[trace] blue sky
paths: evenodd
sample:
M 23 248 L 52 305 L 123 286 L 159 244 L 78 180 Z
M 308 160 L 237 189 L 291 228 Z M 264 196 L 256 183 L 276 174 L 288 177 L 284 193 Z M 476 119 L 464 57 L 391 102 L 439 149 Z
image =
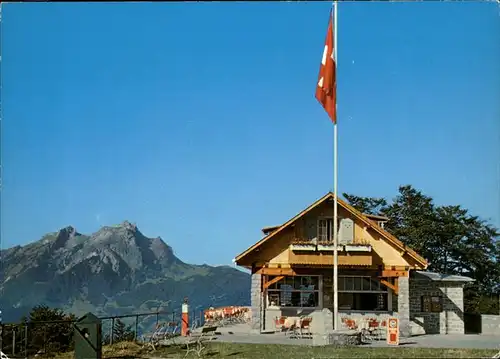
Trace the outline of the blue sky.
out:
M 146 236 L 161 236 L 183 260 L 194 263 L 229 264 L 233 257 L 261 238 L 260 228 L 285 221 L 332 188 L 332 125 L 314 97 L 330 5 L 322 2 L 278 3 L 73 3 L 3 4 L 2 15 L 2 153 L 3 171 L 1 240 L 3 248 L 38 240 L 43 234 L 71 224 L 84 234 L 127 219 L 136 223 Z M 382 3 L 350 2 L 339 6 L 338 91 L 339 125 L 339 191 L 361 195 L 394 197 L 400 184 L 412 184 L 442 204 L 460 204 L 500 227 L 500 10 L 498 4 L 475 2 Z

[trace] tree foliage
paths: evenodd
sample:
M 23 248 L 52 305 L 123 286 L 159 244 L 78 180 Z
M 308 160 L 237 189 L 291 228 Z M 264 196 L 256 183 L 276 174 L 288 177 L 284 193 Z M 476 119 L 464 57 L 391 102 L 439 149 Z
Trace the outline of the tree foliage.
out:
M 362 197 L 357 196 L 348 194 L 347 193 L 343 193 L 344 198 L 354 207 L 363 213 L 376 215 L 380 213 L 383 207 L 387 206 L 387 202 L 384 198 Z
M 113 342 L 130 341 L 134 340 L 135 333 L 131 328 L 131 326 L 126 326 L 126 324 L 122 321 L 120 319 L 116 319 L 115 324 L 113 330 Z
M 65 314 L 61 309 L 54 309 L 44 305 L 40 305 L 33 308 L 27 316 L 22 317 L 21 323 L 4 326 L 2 336 L 2 346 L 6 353 L 14 353 L 32 355 L 39 353 L 54 353 L 67 351 L 72 349 L 73 345 L 73 328 L 72 324 L 76 319 L 74 315 L 70 314 Z
M 466 286 L 464 296 L 464 308 L 466 312 L 477 313 L 489 313 L 498 314 L 498 295 L 500 291 L 500 245 L 498 229 L 476 216 L 470 214 L 468 210 L 458 205 L 439 206 L 434 203 L 433 199 L 410 185 L 399 186 L 399 193 L 390 202 L 382 198 L 361 197 L 346 193 L 342 194 L 352 206 L 364 213 L 375 214 L 382 213 L 389 218 L 385 228 L 399 239 L 422 255 L 429 263 L 428 270 L 448 274 L 462 275 L 474 278 L 475 282 Z
M 131 326 L 127 326 L 122 320 L 116 319 L 112 330 L 113 340 L 112 342 L 115 343 L 126 341 L 133 341 L 135 337 L 135 332 Z M 110 334 L 106 333 L 103 337 L 103 343 L 110 343 Z

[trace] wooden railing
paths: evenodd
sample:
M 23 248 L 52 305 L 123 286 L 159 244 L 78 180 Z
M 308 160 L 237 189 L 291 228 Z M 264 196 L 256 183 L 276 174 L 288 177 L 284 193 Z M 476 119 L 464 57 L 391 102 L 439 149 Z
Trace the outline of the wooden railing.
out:
M 334 241 L 323 240 L 314 242 L 313 240 L 304 238 L 294 238 L 291 243 L 291 244 L 296 245 L 315 245 L 313 244 L 320 245 L 332 245 Z M 365 239 L 355 238 L 353 242 L 354 243 L 349 244 L 349 246 L 367 246 L 372 244 L 369 241 Z

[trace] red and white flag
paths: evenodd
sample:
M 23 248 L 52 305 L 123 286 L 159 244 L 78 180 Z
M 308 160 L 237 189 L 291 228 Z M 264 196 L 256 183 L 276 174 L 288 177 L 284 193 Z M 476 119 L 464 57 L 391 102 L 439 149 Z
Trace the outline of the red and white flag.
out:
M 331 13 L 330 16 L 324 50 L 319 73 L 315 96 L 328 114 L 333 123 L 336 123 L 336 67 L 334 54 L 333 23 Z

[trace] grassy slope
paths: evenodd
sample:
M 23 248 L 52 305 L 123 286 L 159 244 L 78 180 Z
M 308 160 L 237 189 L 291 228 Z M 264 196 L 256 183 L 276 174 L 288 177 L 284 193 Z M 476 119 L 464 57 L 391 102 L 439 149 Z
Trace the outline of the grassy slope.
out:
M 307 347 L 308 346 L 251 344 L 215 343 L 208 346 L 202 357 L 209 358 L 234 358 L 257 359 L 269 359 L 284 358 L 288 359 L 329 358 L 444 358 L 490 358 L 497 352 L 493 350 L 471 349 L 440 349 L 418 348 L 359 348 Z M 134 358 L 183 358 L 185 354 L 185 349 L 178 347 L 163 348 L 153 352 L 143 349 L 139 345 L 132 343 L 120 343 L 110 346 L 103 347 L 103 358 L 127 359 Z M 73 353 L 67 353 L 56 358 L 65 359 L 73 358 Z M 188 357 L 196 358 L 195 354 L 191 353 Z

